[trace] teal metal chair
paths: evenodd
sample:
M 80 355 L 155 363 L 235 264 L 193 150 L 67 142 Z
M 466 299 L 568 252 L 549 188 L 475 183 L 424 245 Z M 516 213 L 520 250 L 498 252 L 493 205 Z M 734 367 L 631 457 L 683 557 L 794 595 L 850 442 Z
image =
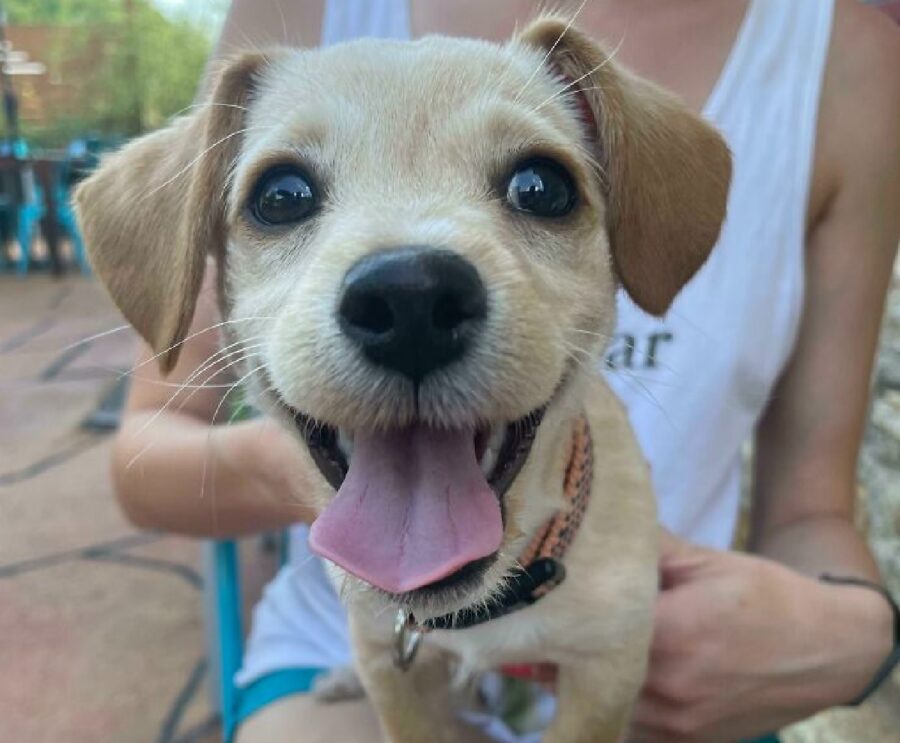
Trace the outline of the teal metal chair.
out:
M 77 223 L 72 205 L 71 195 L 71 189 L 66 187 L 62 177 L 62 168 L 54 184 L 56 199 L 56 219 L 62 230 L 71 242 L 74 260 L 83 275 L 89 275 L 91 272 L 84 245 Z
M 16 266 L 16 273 L 21 276 L 26 275 L 30 265 L 33 242 L 36 235 L 38 226 L 45 213 L 42 189 L 34 184 L 26 190 L 24 203 L 18 206 L 17 213 L 17 225 L 16 236 L 19 248 L 19 255 Z
M 235 540 L 206 542 L 204 549 L 204 555 L 206 580 L 205 593 L 208 641 L 209 645 L 210 671 L 214 696 L 213 701 L 221 716 L 223 740 L 230 741 L 235 731 L 239 716 L 240 689 L 234 684 L 234 676 L 242 665 L 244 638 L 242 624 L 242 601 L 238 546 Z
M 15 239 L 18 244 L 19 251 L 15 266 L 16 273 L 21 276 L 27 274 L 30 263 L 32 247 L 39 223 L 45 214 L 44 195 L 36 180 L 34 171 L 30 161 L 30 151 L 26 142 L 20 138 L 10 144 L 9 161 L 15 163 L 13 182 L 4 184 L 10 189 L 6 196 L 6 207 L 13 210 L 12 220 L 15 225 Z
M 236 540 L 213 540 L 205 542 L 203 550 L 204 596 L 209 664 L 213 707 L 220 712 L 224 741 L 231 741 L 240 717 L 240 690 L 233 680 L 243 661 L 244 635 L 242 624 L 242 609 L 243 605 L 239 556 L 239 546 Z M 248 420 L 259 415 L 246 401 L 244 390 L 238 389 L 231 392 L 229 423 Z M 282 565 L 286 559 L 286 547 L 281 552 Z

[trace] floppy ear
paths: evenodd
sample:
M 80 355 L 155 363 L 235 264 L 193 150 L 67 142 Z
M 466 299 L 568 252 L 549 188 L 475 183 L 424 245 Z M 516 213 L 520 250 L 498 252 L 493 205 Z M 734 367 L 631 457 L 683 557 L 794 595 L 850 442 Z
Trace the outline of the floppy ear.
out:
M 545 64 L 571 88 L 589 108 L 598 149 L 598 161 L 606 175 L 607 225 L 615 267 L 623 287 L 640 307 L 654 315 L 664 314 L 680 290 L 705 261 L 717 239 L 724 218 L 731 171 L 730 152 L 720 135 L 676 98 L 620 68 L 600 46 L 561 19 L 549 17 L 532 22 L 516 40 L 547 55 Z
M 237 155 L 245 108 L 255 77 L 266 60 L 261 54 L 247 54 L 226 65 L 218 78 L 211 100 L 191 115 L 176 120 L 166 128 L 143 137 L 104 159 L 99 169 L 76 189 L 75 200 L 78 218 L 91 263 L 124 316 L 159 355 L 160 368 L 166 373 L 174 366 L 193 315 L 204 272 L 206 253 L 225 249 L 225 193 L 229 170 Z

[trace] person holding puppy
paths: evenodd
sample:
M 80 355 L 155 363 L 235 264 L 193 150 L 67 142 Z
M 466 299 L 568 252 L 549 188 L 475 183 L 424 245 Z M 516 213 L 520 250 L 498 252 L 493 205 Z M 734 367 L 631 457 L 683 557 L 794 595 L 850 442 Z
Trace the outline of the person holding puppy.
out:
M 618 61 L 680 95 L 724 132 L 736 161 L 728 218 L 712 257 L 661 321 L 621 300 L 618 329 L 607 359 L 607 377 L 624 402 L 653 472 L 663 525 L 671 532 L 664 542 L 650 671 L 633 719 L 630 740 L 638 742 L 752 739 L 830 706 L 850 703 L 867 691 L 893 649 L 894 617 L 888 600 L 866 586 L 818 579 L 822 574 L 877 581 L 877 569 L 852 520 L 856 464 L 881 313 L 900 229 L 900 93 L 892 77 L 900 66 L 899 32 L 875 12 L 850 1 L 743 0 L 733 3 L 596 0 L 572 8 L 580 28 L 605 40 Z M 190 389 L 173 398 L 151 363 L 134 381 L 114 456 L 117 491 L 125 512 L 140 526 L 200 536 L 241 535 L 311 521 L 296 441 L 266 420 L 211 427 L 222 406 L 222 387 Z M 249 689 L 280 673 L 282 698 L 255 711 L 238 733 L 238 740 L 372 740 L 374 724 L 366 704 L 319 705 L 304 695 L 312 670 L 349 663 L 345 618 L 319 562 L 308 558 L 304 527 L 293 528 L 291 562 L 270 585 L 258 609 L 240 682 Z M 536 11 L 532 1 L 381 2 L 366 17 L 341 1 L 263 5 L 235 0 L 218 52 L 277 43 L 311 46 L 365 34 L 405 38 L 434 32 L 502 40 Z M 165 382 L 204 382 L 209 374 L 191 377 L 217 349 L 214 275 L 207 270 L 204 290 L 177 366 Z M 741 443 L 755 435 L 752 536 L 749 554 L 728 551 L 737 518 Z

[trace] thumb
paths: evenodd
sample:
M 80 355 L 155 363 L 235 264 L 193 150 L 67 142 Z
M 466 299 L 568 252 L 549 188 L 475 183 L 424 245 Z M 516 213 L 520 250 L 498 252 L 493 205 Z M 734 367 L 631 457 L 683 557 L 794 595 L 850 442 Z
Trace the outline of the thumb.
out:
M 678 536 L 663 526 L 659 526 L 658 534 L 660 553 L 660 562 L 665 563 L 690 554 L 699 548 Z
M 685 540 L 669 531 L 665 527 L 659 526 L 659 542 L 660 550 L 659 563 L 661 590 L 667 590 L 672 588 L 688 579 L 693 572 L 704 563 L 706 550 Z

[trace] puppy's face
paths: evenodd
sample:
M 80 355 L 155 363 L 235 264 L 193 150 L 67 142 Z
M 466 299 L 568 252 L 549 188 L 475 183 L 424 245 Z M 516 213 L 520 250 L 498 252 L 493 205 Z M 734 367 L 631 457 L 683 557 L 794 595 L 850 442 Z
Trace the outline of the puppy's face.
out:
M 342 431 L 349 442 L 356 430 L 396 430 L 415 424 L 455 431 L 509 423 L 545 405 L 561 382 L 573 349 L 595 347 L 584 331 L 608 332 L 615 285 L 604 223 L 604 201 L 582 122 L 565 98 L 540 106 L 560 92 L 547 73 L 527 81 L 540 63 L 539 55 L 471 41 L 430 38 L 414 43 L 360 42 L 318 52 L 289 54 L 271 64 L 260 78 L 245 124 L 253 135 L 237 157 L 228 207 L 229 246 L 224 266 L 232 315 L 275 317 L 246 330 L 270 339 L 265 355 L 269 380 L 288 407 Z
M 704 259 L 717 234 L 728 182 L 728 153 L 716 135 L 664 94 L 616 69 L 599 48 L 571 29 L 556 45 L 564 26 L 544 19 L 506 46 L 436 37 L 413 43 L 359 42 L 319 51 L 247 57 L 224 70 L 211 106 L 190 120 L 137 143 L 108 163 L 78 193 L 82 219 L 97 269 L 135 326 L 160 350 L 181 339 L 193 310 L 204 253 L 211 250 L 219 262 L 222 307 L 233 343 L 254 353 L 243 374 L 259 405 L 298 432 L 328 487 L 318 494 L 322 511 L 312 530 L 311 547 L 390 602 L 400 601 L 423 617 L 455 610 L 488 596 L 501 582 L 527 538 L 555 507 L 544 487 L 523 487 L 556 473 L 555 433 L 571 415 L 570 400 L 612 331 L 615 288 L 619 282 L 649 311 L 661 312 Z M 108 200 L 135 171 L 146 176 L 153 197 L 129 228 Z M 165 270 L 169 276 L 138 275 L 118 243 L 133 234 L 139 243 L 147 231 L 143 270 Z

